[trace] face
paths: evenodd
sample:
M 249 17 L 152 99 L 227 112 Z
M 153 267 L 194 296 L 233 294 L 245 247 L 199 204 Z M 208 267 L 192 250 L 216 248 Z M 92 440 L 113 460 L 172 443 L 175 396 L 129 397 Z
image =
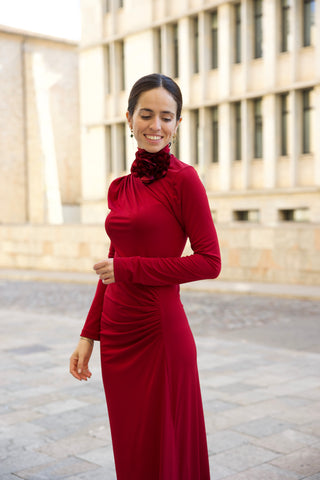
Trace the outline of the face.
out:
M 127 111 L 127 117 L 129 126 L 133 133 L 139 147 L 149 152 L 154 153 L 159 151 L 167 145 L 172 139 L 172 137 L 176 132 L 181 119 L 176 120 L 177 105 L 175 100 L 166 89 L 161 87 L 149 90 L 141 94 L 139 98 L 132 116 Z

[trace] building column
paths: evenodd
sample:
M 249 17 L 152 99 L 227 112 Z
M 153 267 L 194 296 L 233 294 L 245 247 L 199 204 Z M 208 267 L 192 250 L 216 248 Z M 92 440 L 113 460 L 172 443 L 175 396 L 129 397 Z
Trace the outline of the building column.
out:
M 250 69 L 251 51 L 251 43 L 252 36 L 250 34 L 252 27 L 252 22 L 250 14 L 249 0 L 243 0 L 241 8 L 242 8 L 242 14 L 241 21 L 242 19 L 241 28 L 241 42 L 242 50 L 241 54 L 242 58 L 242 67 L 244 70 L 243 80 L 244 84 L 244 91 L 247 91 L 249 86 Z
M 297 2 L 293 0 L 290 10 L 290 26 L 292 26 L 290 33 L 290 41 L 289 48 L 291 56 L 291 82 L 295 82 L 297 78 L 298 50 L 299 52 L 300 47 L 299 34 L 301 34 L 302 28 L 300 17 L 298 14 L 297 6 Z
M 277 96 L 272 94 L 264 96 L 263 101 L 263 139 L 264 153 L 263 157 L 264 167 L 264 186 L 267 188 L 275 188 L 276 184 L 276 164 L 278 156 L 277 142 L 278 120 L 279 116 L 277 110 Z
M 278 39 L 277 16 L 277 6 L 275 1 L 270 1 L 268 2 L 263 2 L 263 51 L 264 63 L 265 79 L 265 83 L 268 88 L 274 87 L 276 82 L 276 65 L 277 47 Z
M 190 90 L 191 58 L 190 54 L 191 48 L 191 37 L 189 17 L 180 19 L 178 28 L 179 32 L 179 84 L 182 92 L 184 103 L 188 104 L 190 101 Z M 168 49 L 172 51 L 172 46 L 170 45 L 162 49 L 165 57 L 169 56 L 168 55 Z
M 101 45 L 88 50 L 82 54 L 80 61 L 80 77 L 81 125 L 81 171 L 82 193 L 81 220 L 84 223 L 91 223 L 100 222 L 102 217 L 103 207 L 105 212 L 106 178 L 106 135 L 104 122 L 105 108 L 105 56 L 104 47 Z M 90 88 L 91 95 L 87 95 Z M 94 90 L 90 87 L 94 84 Z M 101 80 L 98 83 L 97 78 Z
M 204 102 L 207 96 L 208 70 L 208 53 L 210 50 L 210 45 L 208 45 L 208 35 L 206 34 L 207 30 L 207 16 L 206 12 L 201 11 L 198 16 L 199 40 L 199 72 L 201 83 L 201 98 Z
M 231 148 L 232 142 L 230 142 L 230 135 L 232 118 L 231 115 L 231 107 L 230 103 L 223 103 L 219 105 L 219 161 L 220 183 L 221 191 L 229 191 L 231 184 L 231 171 L 232 153 Z

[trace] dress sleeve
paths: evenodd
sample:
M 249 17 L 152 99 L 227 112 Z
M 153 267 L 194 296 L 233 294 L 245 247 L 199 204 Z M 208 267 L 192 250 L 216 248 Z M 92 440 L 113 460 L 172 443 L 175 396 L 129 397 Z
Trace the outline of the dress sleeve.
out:
M 115 280 L 142 284 L 152 286 L 158 286 L 172 284 L 180 284 L 199 280 L 215 278 L 219 275 L 221 268 L 221 262 L 219 245 L 206 193 L 197 173 L 192 167 L 187 167 L 179 174 L 179 180 L 177 184 L 177 192 L 179 200 L 179 216 L 186 235 L 189 237 L 193 254 L 188 256 L 178 257 L 159 258 L 134 256 L 135 257 L 115 257 L 114 264 Z M 168 231 L 168 241 L 170 241 L 170 235 Z
M 104 297 L 107 285 L 103 284 L 101 280 L 99 280 L 97 286 L 95 294 L 89 311 L 84 325 L 80 335 L 89 338 L 96 340 L 100 340 L 100 327 L 101 315 L 103 308 Z M 114 253 L 114 249 L 111 243 L 109 253 L 109 258 L 113 257 Z

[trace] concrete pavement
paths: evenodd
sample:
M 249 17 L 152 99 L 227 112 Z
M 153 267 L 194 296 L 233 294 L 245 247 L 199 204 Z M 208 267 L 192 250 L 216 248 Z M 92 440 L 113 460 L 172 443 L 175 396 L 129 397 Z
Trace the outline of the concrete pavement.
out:
M 198 345 L 198 359 L 207 428 L 212 480 L 320 480 L 320 474 L 320 327 L 319 302 L 312 289 L 300 288 L 300 295 L 287 295 L 285 287 L 282 297 L 271 295 L 268 287 L 261 293 L 262 286 L 252 287 L 249 295 L 245 286 L 222 291 L 203 291 L 195 284 L 195 290 L 183 289 L 182 298 Z M 75 345 L 94 290 L 94 281 L 73 283 L 74 276 L 58 275 L 39 279 L 32 271 L 22 279 L 22 272 L 11 272 L 10 279 L 3 270 L 0 274 L 0 330 L 1 334 L 0 369 L 0 480 L 115 480 L 111 442 L 99 364 L 99 342 L 95 346 L 91 367 L 94 377 L 88 382 L 78 383 L 68 372 L 68 359 Z

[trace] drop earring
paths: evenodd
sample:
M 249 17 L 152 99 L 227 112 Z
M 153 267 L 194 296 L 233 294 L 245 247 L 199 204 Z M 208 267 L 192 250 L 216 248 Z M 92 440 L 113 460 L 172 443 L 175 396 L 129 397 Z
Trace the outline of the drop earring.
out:
M 133 129 L 131 127 L 131 132 L 130 137 L 133 138 L 134 137 L 133 133 Z

